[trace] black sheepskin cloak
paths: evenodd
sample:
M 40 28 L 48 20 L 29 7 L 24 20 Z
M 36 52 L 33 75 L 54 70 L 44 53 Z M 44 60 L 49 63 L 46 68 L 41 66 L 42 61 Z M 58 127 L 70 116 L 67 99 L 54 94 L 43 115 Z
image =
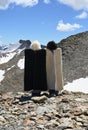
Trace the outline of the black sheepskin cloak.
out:
M 46 71 L 46 50 L 43 49 L 39 50 L 26 49 L 25 52 L 25 61 L 24 76 L 24 91 L 37 90 L 45 91 L 47 90 L 47 86 Z

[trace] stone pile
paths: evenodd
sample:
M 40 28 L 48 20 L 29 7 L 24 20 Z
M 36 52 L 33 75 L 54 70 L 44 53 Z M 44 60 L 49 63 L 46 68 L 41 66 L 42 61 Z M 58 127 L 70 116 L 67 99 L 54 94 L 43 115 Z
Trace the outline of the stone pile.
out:
M 43 95 L 44 96 L 38 97 L 32 97 L 30 100 L 31 93 L 19 92 L 14 93 L 12 92 L 4 93 L 0 93 L 0 130 L 88 130 L 88 94 L 86 94 L 78 92 L 73 92 L 63 91 L 61 95 L 56 97 L 53 97 L 49 98 Z

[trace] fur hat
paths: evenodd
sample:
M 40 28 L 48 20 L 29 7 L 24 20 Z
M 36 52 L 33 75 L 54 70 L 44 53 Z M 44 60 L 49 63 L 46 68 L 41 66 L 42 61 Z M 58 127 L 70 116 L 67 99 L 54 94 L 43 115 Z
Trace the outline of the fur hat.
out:
M 52 50 L 50 51 L 57 49 L 57 46 L 55 42 L 54 41 L 50 41 L 49 43 L 48 41 L 47 48 L 47 49 Z
M 40 43 L 36 40 L 37 41 L 33 41 L 30 46 L 30 48 L 34 50 L 38 50 L 42 48 L 41 47 Z

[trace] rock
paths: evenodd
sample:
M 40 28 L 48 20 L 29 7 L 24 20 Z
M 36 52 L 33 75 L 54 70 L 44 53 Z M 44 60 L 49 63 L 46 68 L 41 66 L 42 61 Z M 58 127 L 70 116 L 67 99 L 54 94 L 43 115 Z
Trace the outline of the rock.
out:
M 81 98 L 77 98 L 74 100 L 82 102 L 86 102 L 86 99 Z
M 64 90 L 63 89 L 62 94 L 67 95 L 71 94 L 71 92 L 66 90 Z
M 18 104 L 19 103 L 19 99 L 17 99 L 13 101 L 13 104 Z
M 70 129 L 74 128 L 73 122 L 72 122 L 70 118 L 61 118 L 60 121 L 61 126 L 64 126 L 68 128 L 72 128 Z
M 23 122 L 23 124 L 27 125 L 31 125 L 31 126 L 35 124 L 35 122 L 31 120 L 27 119 L 24 119 Z
M 67 103 L 70 102 L 70 99 L 64 98 L 63 97 L 61 102 Z
M 2 98 L 3 100 L 7 100 L 8 98 L 11 99 L 13 98 L 12 92 L 7 92 L 9 93 L 4 93 L 2 94 Z
M 46 124 L 47 122 L 47 120 L 42 119 L 44 118 L 41 119 L 42 118 L 36 120 L 36 122 L 37 124 L 42 125 Z
M 5 118 L 2 116 L 0 116 L 0 122 L 6 122 Z
M 88 116 L 88 110 L 85 110 L 83 114 L 86 116 Z
M 38 125 L 37 128 L 40 129 L 44 129 L 44 125 Z
M 40 103 L 43 102 L 48 98 L 45 96 L 41 96 L 39 97 L 33 97 L 30 99 L 36 103 Z
M 74 113 L 75 116 L 79 116 L 83 114 L 81 110 L 75 110 Z
M 83 119 L 78 117 L 75 117 L 76 122 L 79 122 L 81 126 L 83 123 Z
M 45 113 L 52 114 L 50 113 L 55 113 L 56 112 L 55 108 L 57 107 L 52 104 L 48 104 L 50 105 L 46 104 L 43 106 L 38 106 L 36 110 L 36 112 L 39 116 L 39 114 L 43 115 Z M 51 116 L 51 115 L 50 114 L 50 116 Z
M 23 93 L 18 92 L 20 93 L 7 93 L 1 94 L 1 99 L 2 99 L 0 103 L 0 130 L 38 130 L 42 129 L 49 130 L 71 130 L 87 130 L 88 124 L 88 95 L 86 94 L 80 93 L 82 94 L 72 93 L 70 94 L 66 92 L 67 93 L 60 96 L 49 98 L 48 98 L 45 96 L 37 97 L 33 97 L 34 99 L 26 101 L 22 101 L 18 100 L 22 97 L 26 97 L 30 94 L 21 92 Z M 84 102 L 80 100 L 78 99 L 82 99 L 86 100 Z

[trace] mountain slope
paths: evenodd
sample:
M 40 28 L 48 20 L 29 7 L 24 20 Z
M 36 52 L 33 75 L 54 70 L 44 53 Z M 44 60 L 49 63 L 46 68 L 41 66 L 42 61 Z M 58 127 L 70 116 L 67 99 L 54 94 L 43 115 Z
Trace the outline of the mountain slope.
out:
M 72 82 L 73 80 L 78 79 L 83 77 L 84 78 L 88 76 L 88 31 L 86 32 L 85 32 L 74 35 L 62 40 L 60 43 L 57 43 L 58 47 L 62 48 L 63 67 L 63 72 L 64 84 L 69 83 L 67 82 Z M 21 42 L 17 48 L 11 50 L 14 50 L 10 52 L 5 50 L 4 52 L 0 51 L 0 91 L 23 91 L 24 85 L 24 49 L 29 47 L 31 43 L 28 39 L 26 42 L 21 40 Z M 2 64 L 1 61 L 3 61 L 2 58 L 4 59 L 4 62 Z M 8 60 L 8 61 L 5 60 L 9 59 Z
M 5 53 L 6 52 L 2 53 L 2 55 L 1 60 L 2 58 L 4 59 L 2 64 L 1 62 L 0 65 L 0 70 L 1 70 L 5 71 L 4 75 L 1 76 L 4 76 L 3 80 L 1 82 L 0 87 L 0 91 L 5 91 L 3 92 L 8 91 L 22 91 L 23 89 L 24 72 L 24 50 L 25 48 L 29 48 L 29 47 L 31 43 L 31 41 L 29 45 L 29 42 L 25 42 L 27 43 L 23 43 L 19 44 L 18 48 L 17 48 L 14 50 L 14 47 L 13 49 L 14 51 L 8 52 L 8 51 Z M 21 65 L 19 63 L 21 60 L 22 64 L 23 67 L 21 69 Z M 9 56 L 9 60 L 8 57 L 5 56 L 10 55 L 11 55 L 12 53 L 13 57 Z M 5 60 L 8 59 L 8 60 L 6 63 Z
M 86 32 L 80 33 L 76 35 L 74 35 L 62 40 L 59 44 L 58 42 L 58 47 L 61 47 L 62 48 L 63 60 L 63 71 L 64 79 L 64 83 L 71 82 L 76 79 L 78 79 L 82 77 L 84 78 L 88 76 L 88 31 Z

